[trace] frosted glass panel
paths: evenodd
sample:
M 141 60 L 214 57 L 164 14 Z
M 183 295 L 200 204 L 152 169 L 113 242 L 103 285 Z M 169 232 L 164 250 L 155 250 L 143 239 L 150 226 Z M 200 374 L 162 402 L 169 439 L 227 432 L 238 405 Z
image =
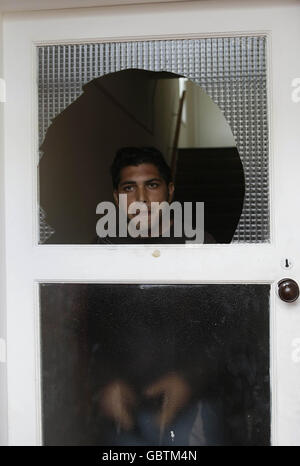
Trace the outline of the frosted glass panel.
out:
M 244 169 L 245 177 L 245 197 L 243 211 L 233 239 L 234 242 L 267 242 L 269 238 L 268 131 L 267 102 L 266 36 L 251 36 L 247 37 L 226 37 L 186 40 L 150 41 L 42 46 L 38 47 L 39 141 L 41 145 L 52 120 L 81 95 L 83 85 L 95 78 L 117 71 L 131 68 L 172 72 L 186 77 L 200 85 L 221 109 L 230 125 Z M 52 233 L 51 227 L 47 225 L 47 219 L 41 209 L 40 224 L 40 239 L 43 244 Z
M 269 285 L 172 285 L 52 284 L 40 286 L 43 440 L 45 445 L 212 445 L 270 445 L 270 430 Z

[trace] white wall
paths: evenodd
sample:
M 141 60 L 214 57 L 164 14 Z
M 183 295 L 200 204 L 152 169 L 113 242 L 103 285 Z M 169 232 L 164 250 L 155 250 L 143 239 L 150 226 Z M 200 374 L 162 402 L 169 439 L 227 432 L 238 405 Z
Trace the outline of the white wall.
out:
M 3 154 L 3 103 L 0 102 L 0 338 L 6 339 L 6 325 L 5 302 L 5 253 L 4 230 L 4 177 Z M 0 362 L 0 445 L 7 445 L 7 397 L 6 374 L 6 365 L 2 362 Z M 3 75 L 2 58 L 2 15 L 0 11 L 0 79 Z
M 186 81 L 186 105 L 187 109 L 186 114 L 186 124 L 182 124 L 182 127 L 180 136 L 179 147 L 186 148 L 232 147 L 236 145 L 231 129 L 220 108 L 213 101 L 202 89 L 201 87 L 191 81 Z

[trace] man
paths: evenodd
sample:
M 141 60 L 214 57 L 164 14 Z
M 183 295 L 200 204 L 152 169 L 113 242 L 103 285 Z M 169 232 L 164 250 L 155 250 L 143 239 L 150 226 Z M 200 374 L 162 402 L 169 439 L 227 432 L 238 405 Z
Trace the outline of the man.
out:
M 196 337 L 192 343 L 186 344 L 182 336 L 186 333 L 186 326 L 190 325 L 184 314 L 179 310 L 171 312 L 160 305 L 156 311 L 146 295 L 137 306 L 141 309 L 133 318 L 127 320 L 127 316 L 132 316 L 132 309 L 123 307 L 117 303 L 126 297 L 126 293 L 120 298 L 112 297 L 116 302 L 115 306 L 108 302 L 104 307 L 109 316 L 102 315 L 101 323 L 94 321 L 91 340 L 95 342 L 93 349 L 92 373 L 97 374 L 97 367 L 104 370 L 93 377 L 93 394 L 100 416 L 111 421 L 104 430 L 109 431 L 107 442 L 120 445 L 157 444 L 188 444 L 197 412 L 197 402 L 199 394 L 203 394 L 211 384 L 213 372 L 209 366 L 208 357 L 199 354 L 199 344 Z M 187 239 L 184 233 L 179 237 L 174 234 L 174 217 L 171 216 L 169 224 L 163 225 L 160 210 L 151 209 L 152 203 L 172 202 L 175 188 L 171 176 L 171 171 L 160 152 L 154 148 L 145 148 L 127 147 L 118 151 L 111 167 L 114 200 L 117 207 L 126 211 L 127 225 L 139 214 L 130 211 L 131 203 L 138 202 L 145 206 L 146 237 L 141 234 L 133 239 L 130 235 L 98 238 L 98 242 L 103 244 L 126 243 L 184 243 Z M 90 295 L 90 312 L 99 298 Z M 158 236 L 151 236 L 151 225 L 157 225 Z M 120 206 L 120 195 L 126 194 L 126 206 Z M 121 349 L 115 357 L 114 341 Z M 205 242 L 213 242 L 212 236 L 206 235 Z M 125 316 L 125 322 L 120 329 L 120 324 Z M 98 308 L 94 313 L 99 316 Z
M 129 230 L 123 238 L 119 233 L 115 236 L 107 236 L 99 237 L 97 242 L 105 244 L 122 243 L 138 243 L 148 244 L 157 243 L 161 244 L 168 243 L 184 243 L 189 239 L 186 235 L 184 226 L 182 222 L 184 218 L 184 211 L 180 221 L 179 230 L 175 228 L 174 222 L 178 221 L 172 211 L 168 222 L 164 223 L 162 220 L 162 210 L 157 209 L 157 203 L 171 203 L 173 199 L 175 188 L 170 169 L 160 151 L 155 148 L 141 147 L 128 147 L 122 148 L 118 151 L 111 167 L 111 172 L 113 187 L 113 195 L 116 206 L 120 209 L 124 209 L 128 224 L 138 216 L 142 219 L 141 223 L 147 224 L 147 230 L 143 236 L 141 225 L 140 226 L 141 235 L 135 237 L 131 236 Z M 134 203 L 141 203 L 146 205 L 143 223 L 143 213 L 139 211 L 136 213 L 130 211 L 130 206 Z M 208 232 L 204 232 L 204 243 L 215 243 L 214 239 Z M 126 195 L 126 206 L 120 206 L 120 195 Z M 157 225 L 157 235 L 153 235 L 152 225 Z M 181 234 L 176 233 L 181 229 Z
M 89 286 L 87 305 L 88 311 L 90 358 L 88 384 L 90 388 L 90 398 L 93 402 L 91 423 L 94 427 L 95 435 L 101 445 L 188 445 L 197 438 L 197 445 L 215 444 L 220 441 L 220 432 L 219 417 L 210 413 L 216 387 L 217 365 L 213 349 L 206 331 L 199 322 L 199 302 L 192 304 L 192 296 L 187 303 L 185 287 L 178 289 L 178 295 L 174 296 L 174 287 L 169 287 L 170 297 L 156 285 L 124 285 Z M 203 429 L 195 428 L 199 423 L 199 406 L 205 414 Z

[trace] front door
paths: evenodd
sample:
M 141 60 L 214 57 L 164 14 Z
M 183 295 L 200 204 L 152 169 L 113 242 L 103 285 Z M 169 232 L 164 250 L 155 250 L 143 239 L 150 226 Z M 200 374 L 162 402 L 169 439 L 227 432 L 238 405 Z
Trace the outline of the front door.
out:
M 297 150 L 299 146 L 298 62 L 300 8 L 295 6 L 220 8 L 203 6 L 199 3 L 141 6 L 6 16 L 4 27 L 4 58 L 7 99 L 5 106 L 5 145 L 7 272 L 7 339 L 9 444 L 113 444 L 202 445 L 215 444 L 256 445 L 299 445 L 300 407 L 299 384 L 300 312 L 296 286 L 300 279 L 296 245 L 300 227 L 294 204 L 299 195 Z M 95 242 L 97 218 L 87 214 L 96 211 L 95 198 L 111 191 L 109 176 L 103 177 L 103 171 L 113 161 L 108 156 L 118 136 L 127 147 L 137 133 L 136 146 L 151 146 L 159 135 L 182 201 L 206 199 L 209 240 L 203 242 L 103 243 Z M 126 80 L 116 87 L 116 79 L 101 81 L 102 75 L 128 69 L 160 72 L 159 82 Z M 169 73 L 169 89 L 187 92 L 185 104 L 174 117 L 165 73 Z M 108 100 L 120 109 L 114 116 L 107 111 Z M 97 154 L 95 130 L 102 142 Z M 160 120 L 163 111 L 170 109 L 170 116 Z M 112 132 L 102 131 L 109 120 Z M 283 36 L 281 23 L 288 25 Z M 89 221 L 96 229 L 88 230 Z M 86 112 L 93 112 L 88 122 Z

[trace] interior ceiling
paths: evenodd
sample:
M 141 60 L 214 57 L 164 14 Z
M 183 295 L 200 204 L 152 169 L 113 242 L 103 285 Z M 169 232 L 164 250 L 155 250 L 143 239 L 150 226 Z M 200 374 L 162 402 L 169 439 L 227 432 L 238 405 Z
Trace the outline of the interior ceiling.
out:
M 200 1 L 198 0 L 0 0 L 0 11 L 3 12 L 22 11 L 54 9 L 77 8 L 87 7 L 108 6 L 120 5 L 162 3 L 181 2 Z M 203 1 L 210 1 L 208 0 L 200 0 Z

